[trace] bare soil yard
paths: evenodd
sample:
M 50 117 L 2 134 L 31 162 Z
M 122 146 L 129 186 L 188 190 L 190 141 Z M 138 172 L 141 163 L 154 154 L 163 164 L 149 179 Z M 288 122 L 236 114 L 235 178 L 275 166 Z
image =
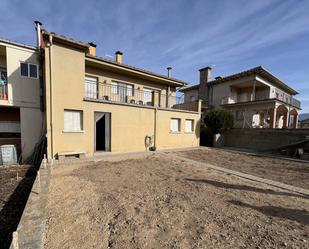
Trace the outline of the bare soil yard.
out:
M 49 193 L 48 214 L 45 248 L 188 248 L 304 248 L 308 246 L 309 236 L 309 198 L 294 193 L 214 171 L 202 166 L 198 166 L 161 154 L 152 154 L 133 159 L 109 160 L 83 166 L 73 165 L 56 166 L 52 171 Z
M 273 158 L 269 158 L 261 156 L 248 155 L 241 153 L 214 149 L 208 148 L 210 149 L 202 149 L 178 152 L 177 154 L 181 156 L 201 162 L 203 162 L 237 171 L 277 181 L 298 187 L 309 189 L 309 163 Z
M 33 182 L 35 178 L 35 170 L 31 166 L 25 165 L 18 166 L 0 166 L 0 249 L 9 248 L 12 237 L 12 232 L 16 230 L 19 221 L 21 217 L 23 211 L 31 189 Z M 18 179 L 16 178 L 18 173 Z

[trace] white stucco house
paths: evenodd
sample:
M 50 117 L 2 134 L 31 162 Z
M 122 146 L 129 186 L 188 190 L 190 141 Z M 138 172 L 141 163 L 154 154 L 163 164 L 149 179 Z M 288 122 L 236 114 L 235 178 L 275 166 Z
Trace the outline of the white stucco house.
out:
M 211 78 L 211 67 L 208 67 L 200 69 L 200 83 L 180 90 L 184 93 L 184 101 L 187 103 L 201 99 L 203 100 L 203 110 L 206 111 L 210 108 L 215 107 L 221 107 L 234 113 L 235 121 L 235 128 L 298 128 L 298 114 L 300 110 L 300 102 L 293 97 L 299 93 L 271 73 L 260 66 L 245 71 L 224 77 L 216 77 L 213 81 Z

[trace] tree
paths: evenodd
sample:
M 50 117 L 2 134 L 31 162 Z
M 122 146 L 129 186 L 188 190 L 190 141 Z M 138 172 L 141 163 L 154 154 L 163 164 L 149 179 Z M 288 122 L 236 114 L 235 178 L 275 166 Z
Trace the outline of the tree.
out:
M 234 118 L 232 113 L 228 111 L 219 108 L 215 108 L 206 112 L 205 119 L 204 117 L 204 122 L 208 128 L 210 128 L 214 134 L 217 134 L 224 130 L 230 129 L 233 128 L 234 124 Z

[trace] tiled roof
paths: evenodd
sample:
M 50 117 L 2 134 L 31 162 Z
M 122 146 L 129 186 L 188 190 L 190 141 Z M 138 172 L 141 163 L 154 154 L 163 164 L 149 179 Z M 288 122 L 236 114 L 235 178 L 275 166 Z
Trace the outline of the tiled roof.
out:
M 101 57 L 97 56 L 94 56 L 87 54 L 87 57 L 90 58 L 97 59 L 101 61 L 116 65 L 122 67 L 126 68 L 140 72 L 152 75 L 158 77 L 168 80 L 173 81 L 178 84 L 181 85 L 188 85 L 188 83 L 180 80 L 163 75 L 150 71 L 136 67 L 126 64 L 121 63 L 117 63 L 116 61 Z M 43 34 L 50 35 L 51 35 L 59 39 L 87 48 L 89 48 L 89 44 L 84 42 L 75 40 L 71 38 L 61 35 L 59 35 L 53 32 L 49 32 L 45 30 L 42 30 Z
M 293 89 L 279 79 L 271 73 L 269 72 L 261 66 L 259 66 L 248 70 L 224 77 L 219 78 L 208 82 L 209 84 L 213 84 L 213 85 L 238 79 L 241 78 L 255 74 L 260 76 L 267 80 L 268 80 L 278 86 L 278 87 L 286 90 L 292 94 L 297 94 L 298 92 Z M 184 92 L 195 89 L 198 89 L 199 85 L 198 84 L 183 89 L 180 91 Z
M 0 38 L 0 42 L 1 42 L 17 46 L 22 47 L 33 50 L 37 49 L 36 48 L 36 47 L 21 43 L 6 39 L 2 38 Z
M 42 32 L 43 35 L 52 35 L 54 37 L 62 40 L 65 41 L 81 46 L 87 48 L 89 47 L 89 44 L 87 43 L 81 42 L 83 41 L 78 41 L 72 38 L 70 38 L 66 36 L 57 34 L 53 32 L 49 32 L 49 31 L 43 29 Z
M 153 75 L 157 77 L 163 78 L 167 80 L 174 81 L 181 84 L 182 85 L 188 85 L 188 83 L 177 79 L 175 78 L 170 77 L 163 75 L 150 71 L 136 67 L 127 64 L 121 63 L 117 63 L 116 61 L 109 59 L 101 57 L 89 55 L 87 55 L 87 57 L 97 59 L 102 61 L 105 62 L 119 66 L 144 73 Z

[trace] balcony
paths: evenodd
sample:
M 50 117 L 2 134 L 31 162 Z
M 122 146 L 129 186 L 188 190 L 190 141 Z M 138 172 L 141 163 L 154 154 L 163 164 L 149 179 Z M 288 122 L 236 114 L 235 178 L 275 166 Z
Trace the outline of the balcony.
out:
M 0 100 L 8 100 L 8 91 L 7 82 L 3 80 L 0 80 Z
M 224 96 L 221 100 L 221 103 L 222 105 L 240 103 L 252 101 L 266 100 L 273 99 L 265 96 L 256 96 L 255 100 L 253 100 L 253 96 L 250 94 L 246 94 L 248 95 L 244 95 L 241 97 L 238 95 L 232 95 L 225 97 Z M 287 104 L 289 104 L 297 108 L 300 108 L 301 104 L 302 103 L 298 100 L 292 97 L 287 98 L 277 97 L 279 98 L 274 98 L 281 101 Z
M 300 109 L 301 107 L 301 102 L 298 100 L 292 97 L 291 99 L 291 103 L 290 104 L 295 107 Z
M 110 84 L 99 82 L 92 82 L 85 80 L 85 99 L 91 99 L 112 102 L 118 103 L 131 104 L 145 106 L 150 106 L 166 108 L 172 108 L 176 104 L 180 104 L 184 102 L 183 96 L 181 97 L 175 96 L 171 96 L 167 97 L 166 95 L 157 90 L 147 89 L 142 90 L 138 89 L 135 89 L 133 85 L 119 84 Z

